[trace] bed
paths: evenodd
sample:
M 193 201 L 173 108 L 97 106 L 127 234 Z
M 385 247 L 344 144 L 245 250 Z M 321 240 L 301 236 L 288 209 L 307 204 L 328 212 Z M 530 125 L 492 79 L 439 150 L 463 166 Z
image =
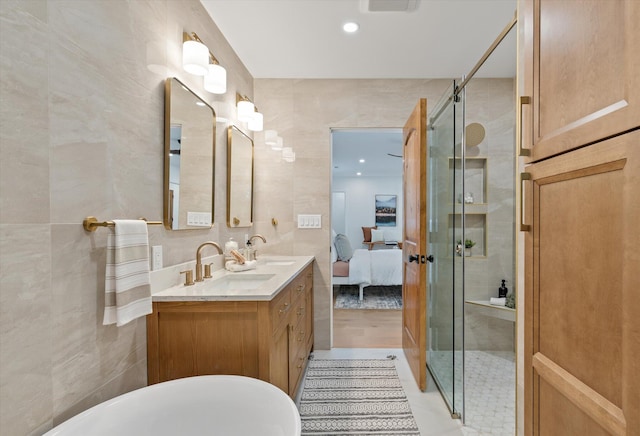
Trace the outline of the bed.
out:
M 359 285 L 359 299 L 363 300 L 365 286 L 392 285 L 402 285 L 402 250 L 394 248 L 377 250 L 359 249 L 353 250 L 353 255 L 348 261 L 336 260 L 333 264 L 333 284 Z

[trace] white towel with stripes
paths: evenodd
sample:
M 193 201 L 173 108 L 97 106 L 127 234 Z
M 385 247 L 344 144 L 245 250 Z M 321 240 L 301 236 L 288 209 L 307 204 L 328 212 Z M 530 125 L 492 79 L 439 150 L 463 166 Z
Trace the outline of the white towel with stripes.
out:
M 152 302 L 150 288 L 149 259 L 147 223 L 143 220 L 114 220 L 115 225 L 113 229 L 109 231 L 107 239 L 107 252 L 105 282 L 105 308 L 103 325 L 115 324 L 121 326 L 139 317 L 152 313 Z

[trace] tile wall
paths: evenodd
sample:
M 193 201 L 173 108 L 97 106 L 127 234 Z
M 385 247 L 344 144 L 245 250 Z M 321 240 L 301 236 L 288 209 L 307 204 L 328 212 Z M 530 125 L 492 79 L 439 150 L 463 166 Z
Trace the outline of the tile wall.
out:
M 102 326 L 106 229 L 88 235 L 80 225 L 85 216 L 95 215 L 99 220 L 140 217 L 162 219 L 164 80 L 174 75 L 212 105 L 219 115 L 233 119 L 236 90 L 252 97 L 254 80 L 198 1 L 138 0 L 1 0 L 0 9 L 0 433 L 8 435 L 39 434 L 80 411 L 116 395 L 146 385 L 146 332 L 143 318 L 122 327 Z M 214 229 L 171 232 L 157 226 L 149 228 L 151 245 L 163 245 L 165 266 L 194 259 L 197 246 L 204 240 L 224 238 L 226 193 L 226 124 L 217 124 L 216 194 L 217 204 Z M 221 96 L 205 93 L 200 79 L 181 70 L 182 29 L 197 32 L 228 71 L 228 92 Z

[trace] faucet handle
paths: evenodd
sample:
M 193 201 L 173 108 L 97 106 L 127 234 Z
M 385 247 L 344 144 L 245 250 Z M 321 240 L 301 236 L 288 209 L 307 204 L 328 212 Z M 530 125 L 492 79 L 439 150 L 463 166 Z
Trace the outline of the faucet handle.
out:
M 180 274 L 185 274 L 185 281 L 184 285 L 187 286 L 189 286 L 194 285 L 193 276 L 193 271 L 191 270 L 184 270 L 186 271 L 181 271 Z
M 203 278 L 212 278 L 211 269 L 211 265 L 214 263 L 204 264 L 204 274 Z

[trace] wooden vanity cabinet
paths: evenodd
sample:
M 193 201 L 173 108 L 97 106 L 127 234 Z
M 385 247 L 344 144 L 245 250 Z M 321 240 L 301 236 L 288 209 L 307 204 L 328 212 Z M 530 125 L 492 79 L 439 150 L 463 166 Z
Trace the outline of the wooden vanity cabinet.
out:
M 274 384 L 294 398 L 313 345 L 313 265 L 310 264 L 270 301 L 193 301 L 153 302 L 153 314 L 147 316 L 148 380 L 149 384 L 190 376 L 220 374 L 242 375 L 258 378 Z

